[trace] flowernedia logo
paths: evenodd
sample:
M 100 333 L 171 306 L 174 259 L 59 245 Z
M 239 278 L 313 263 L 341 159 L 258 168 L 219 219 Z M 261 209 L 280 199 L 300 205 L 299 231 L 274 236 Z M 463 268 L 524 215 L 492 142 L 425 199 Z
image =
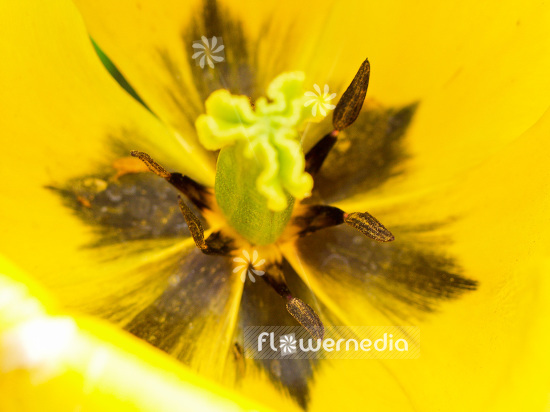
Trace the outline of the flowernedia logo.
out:
M 389 347 L 388 344 L 388 334 L 384 333 L 382 338 L 375 340 L 374 343 L 369 339 L 364 339 L 359 342 L 355 339 L 339 339 L 336 341 L 331 338 L 322 340 L 317 338 L 315 345 L 310 337 L 305 345 L 303 339 L 299 339 L 299 347 L 303 352 L 307 352 L 311 351 L 316 352 L 322 349 L 328 352 L 336 350 L 337 351 L 343 350 L 348 351 L 353 350 L 358 351 L 360 346 L 361 351 L 369 351 L 373 349 L 379 351 L 389 350 L 408 351 L 408 342 L 402 338 L 396 340 L 394 345 L 393 334 L 389 334 Z M 296 352 L 296 340 L 293 333 L 279 337 L 281 352 L 284 355 Z M 269 343 L 272 350 L 277 351 L 277 349 L 274 345 L 274 337 L 275 333 L 262 332 L 258 337 L 258 350 L 262 351 L 263 346 L 269 335 Z
M 281 352 L 282 356 L 291 354 L 296 353 L 296 340 L 293 332 L 292 334 L 284 335 L 279 339 L 280 343 Z M 274 333 L 271 333 L 271 339 L 273 339 L 273 337 Z M 260 335 L 262 335 L 267 332 L 265 332 Z
M 253 326 L 245 328 L 244 343 L 246 357 L 258 359 L 276 359 L 280 358 L 291 359 L 317 358 L 334 359 L 413 359 L 419 357 L 419 328 L 411 326 L 398 327 L 394 326 L 370 327 L 360 327 L 326 326 L 324 339 L 313 339 L 303 327 L 261 327 Z

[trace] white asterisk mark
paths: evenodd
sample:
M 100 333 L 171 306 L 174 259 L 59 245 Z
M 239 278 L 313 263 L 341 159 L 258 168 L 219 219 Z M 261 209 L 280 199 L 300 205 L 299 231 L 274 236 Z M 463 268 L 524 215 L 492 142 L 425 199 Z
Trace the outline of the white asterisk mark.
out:
M 213 69 L 216 62 L 217 63 L 224 61 L 224 57 L 223 53 L 224 47 L 221 37 L 212 37 L 210 41 L 207 37 L 201 35 L 201 40 L 194 41 L 192 47 L 197 51 L 191 56 L 201 68 L 204 68 L 206 62 Z M 215 55 L 220 54 L 222 55 Z
M 280 337 L 280 343 L 281 353 L 282 355 L 286 355 L 291 354 L 296 352 L 296 344 L 297 342 L 294 336 L 294 334 L 288 334 Z
M 317 114 L 318 109 L 322 116 L 326 116 L 328 110 L 333 110 L 336 106 L 329 103 L 335 96 L 336 98 L 336 93 L 329 94 L 329 87 L 326 83 L 324 86 L 323 92 L 321 92 L 320 86 L 314 83 L 314 88 L 317 93 L 309 91 L 304 94 L 307 97 L 313 97 L 304 103 L 304 106 L 307 107 L 313 104 L 312 109 L 312 115 L 315 117 Z
M 243 257 L 235 257 L 233 261 L 240 264 L 233 269 L 233 273 L 241 272 L 241 279 L 244 284 L 246 280 L 247 273 L 251 282 L 255 282 L 254 274 L 258 276 L 263 276 L 266 272 L 256 269 L 265 263 L 265 259 L 258 260 L 258 252 L 254 250 L 251 257 L 249 252 L 245 249 L 243 249 L 242 252 Z

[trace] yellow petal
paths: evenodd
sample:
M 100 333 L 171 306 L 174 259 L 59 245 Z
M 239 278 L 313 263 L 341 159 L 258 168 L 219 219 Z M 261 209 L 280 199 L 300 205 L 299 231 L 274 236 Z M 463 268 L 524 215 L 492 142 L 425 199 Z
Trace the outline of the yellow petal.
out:
M 109 279 L 109 269 L 103 272 L 98 268 L 98 255 L 105 259 L 109 255 L 100 255 L 84 247 L 97 241 L 97 236 L 63 206 L 61 197 L 47 186 L 62 188 L 72 179 L 90 175 L 109 174 L 116 181 L 115 159 L 128 155 L 130 149 L 146 150 L 167 166 L 189 174 L 204 182 L 212 182 L 213 172 L 185 142 L 124 93 L 103 68 L 94 51 L 76 9 L 66 1 L 55 1 L 47 5 L 1 4 L 0 13 L 4 34 L 0 47 L 4 60 L 0 77 L 3 86 L 0 91 L 3 156 L 1 174 L 3 200 L 0 209 L 3 232 L 0 247 L 11 259 L 44 280 L 46 284 L 60 286 L 60 279 L 70 279 L 77 284 L 82 280 L 84 285 L 99 273 Z M 134 256 L 125 256 L 134 267 L 145 260 Z M 113 273 L 119 273 L 123 262 L 110 263 Z M 64 298 L 74 301 L 79 299 L 73 292 L 65 293 Z M 123 255 L 128 252 L 108 252 L 112 255 Z M 136 245 L 129 250 L 144 250 Z
M 500 9 L 493 5 L 487 5 L 487 13 L 483 14 L 469 11 L 469 3 L 454 10 L 454 16 L 445 5 L 427 5 L 425 8 L 411 3 L 408 9 L 401 4 L 388 4 L 368 5 L 364 13 L 354 13 L 348 9 L 334 13 L 335 21 L 345 22 L 350 31 L 358 36 L 357 28 L 361 28 L 361 37 L 363 32 L 369 35 L 368 41 L 363 42 L 349 41 L 348 49 L 338 49 L 334 45 L 339 41 L 341 45 L 343 39 L 334 35 L 343 28 L 335 23 L 330 24 L 318 16 L 325 16 L 311 13 L 311 8 L 306 7 L 299 13 L 290 13 L 288 7 L 290 4 L 283 3 L 278 10 L 282 11 L 279 16 L 273 16 L 273 23 L 283 23 L 281 30 L 289 27 L 290 15 L 300 20 L 293 31 L 287 30 L 287 36 L 284 41 L 278 36 L 275 28 L 264 38 L 264 45 L 262 46 L 262 57 L 270 54 L 273 62 L 282 55 L 282 51 L 287 48 L 288 56 L 299 59 L 296 67 L 290 69 L 306 69 L 304 66 L 307 59 L 316 54 L 317 56 L 310 60 L 315 67 L 311 74 L 315 77 L 316 73 L 326 73 L 326 67 L 342 68 L 334 73 L 343 73 L 347 70 L 346 79 L 351 79 L 352 74 L 364 56 L 357 57 L 356 65 L 345 63 L 349 60 L 356 58 L 356 53 L 367 53 L 373 63 L 373 81 L 377 75 L 374 69 L 373 54 L 367 51 L 372 47 L 376 47 L 374 53 L 380 56 L 382 78 L 380 89 L 371 88 L 373 98 L 379 99 L 383 104 L 401 104 L 420 99 L 433 109 L 444 103 L 453 108 L 460 107 L 461 110 L 465 107 L 471 110 L 466 112 L 465 120 L 480 120 L 476 117 L 476 107 L 486 105 L 490 109 L 495 111 L 488 112 L 493 118 L 498 118 L 498 114 L 515 112 L 519 109 L 517 118 L 522 121 L 516 126 L 508 117 L 503 121 L 503 128 L 493 129 L 494 121 L 488 127 L 490 139 L 485 148 L 495 152 L 530 126 L 540 116 L 542 103 L 537 99 L 532 107 L 524 107 L 525 97 L 533 94 L 533 81 L 537 81 L 542 97 L 546 93 L 547 84 L 541 74 L 547 72 L 546 57 L 546 43 L 543 42 L 549 37 L 544 33 L 546 26 L 538 24 L 548 16 L 543 9 L 534 11 L 526 7 L 524 13 L 529 15 L 525 21 L 526 32 L 519 37 L 519 44 L 503 41 L 500 47 L 496 47 L 493 54 L 489 53 L 485 59 L 485 53 L 501 40 L 516 38 L 512 26 L 516 31 L 515 15 L 512 19 L 510 10 L 509 16 L 506 11 L 516 7 L 502 5 Z M 500 233 L 496 241 L 486 233 L 475 242 L 471 242 L 471 235 L 484 228 L 482 223 L 488 217 L 492 220 L 489 229 L 501 223 L 496 222 L 497 217 L 503 218 L 501 214 L 493 213 L 500 208 L 488 208 L 485 214 L 475 215 L 477 218 L 467 218 L 470 219 L 463 229 L 456 232 L 460 241 L 455 243 L 456 248 L 451 251 L 461 258 L 461 263 L 469 272 L 482 256 L 480 256 L 480 251 L 494 253 L 502 261 L 511 265 L 494 265 L 495 259 L 490 260 L 491 263 L 483 267 L 485 273 L 471 272 L 475 279 L 482 281 L 480 292 L 474 292 L 462 301 L 444 306 L 445 314 L 450 314 L 448 317 L 442 315 L 433 327 L 426 323 L 427 349 L 434 349 L 433 355 L 428 355 L 426 362 L 409 367 L 400 365 L 386 365 L 393 372 L 399 368 L 398 373 L 393 373 L 394 379 L 385 377 L 377 379 L 378 373 L 369 368 L 365 371 L 364 365 L 336 365 L 342 374 L 333 374 L 329 367 L 324 372 L 322 381 L 319 381 L 313 397 L 313 406 L 317 406 L 321 409 L 326 407 L 339 407 L 347 404 L 356 407 L 357 393 L 364 393 L 365 379 L 377 389 L 386 390 L 386 392 L 369 392 L 372 405 L 389 409 L 385 399 L 377 397 L 377 393 L 392 394 L 388 393 L 388 387 L 394 388 L 390 382 L 397 382 L 403 387 L 403 382 L 411 384 L 405 395 L 399 394 L 398 403 L 404 402 L 404 407 L 412 404 L 414 409 L 417 405 L 422 405 L 422 399 L 433 399 L 434 409 L 448 409 L 447 395 L 459 406 L 464 405 L 459 402 L 471 402 L 465 406 L 477 407 L 476 400 L 486 406 L 498 395 L 505 393 L 508 397 L 502 396 L 502 405 L 497 406 L 519 405 L 520 399 L 518 392 L 529 398 L 534 403 L 542 404 L 540 395 L 534 396 L 530 390 L 540 389 L 548 380 L 536 372 L 534 359 L 543 359 L 540 355 L 542 344 L 531 341 L 526 345 L 527 354 L 534 353 L 537 356 L 519 355 L 519 361 L 510 355 L 515 350 L 518 337 L 509 342 L 505 342 L 507 336 L 504 321 L 512 319 L 512 330 L 517 331 L 520 330 L 519 319 L 522 317 L 532 323 L 524 324 L 533 328 L 529 330 L 539 330 L 539 326 L 545 318 L 534 318 L 529 311 L 531 306 L 527 306 L 525 295 L 520 296 L 520 291 L 530 289 L 521 282 L 532 278 L 525 274 L 527 270 L 533 277 L 541 272 L 535 261 L 534 268 L 520 265 L 514 259 L 515 246 L 518 246 Z M 65 245 L 66 239 L 84 239 L 80 244 L 96 239 L 88 233 L 79 224 L 77 220 L 69 218 L 61 211 L 59 199 L 53 195 L 40 197 L 41 204 L 46 206 L 48 221 L 47 225 L 30 213 L 38 208 L 28 209 L 21 206 L 23 204 L 33 204 L 32 200 L 39 199 L 34 195 L 37 193 L 44 193 L 39 190 L 31 191 L 27 199 L 21 198 L 24 201 L 12 201 L 7 213 L 2 210 L 2 218 L 18 224 L 12 226 L 7 234 L 11 243 L 1 246 L 22 261 L 32 254 L 39 259 L 40 263 L 45 265 L 45 268 L 39 268 L 36 262 L 24 262 L 28 266 L 33 265 L 42 272 L 49 272 L 50 284 L 53 284 L 56 279 L 53 275 L 58 254 L 53 255 L 40 246 L 38 240 L 31 240 L 31 243 L 25 243 L 30 238 L 27 234 L 24 240 L 18 230 L 25 234 L 34 229 L 37 239 L 48 239 L 49 243 L 56 243 L 60 253 L 66 253 L 69 261 L 75 268 L 82 260 L 74 247 Z M 417 156 L 421 149 L 430 147 L 428 158 L 419 163 L 412 163 L 416 178 L 403 183 L 402 188 L 417 192 L 419 187 L 415 183 L 421 183 L 425 186 L 457 176 L 462 169 L 478 163 L 484 156 L 481 149 L 475 156 L 467 156 L 464 162 L 460 161 L 460 153 L 472 151 L 478 144 L 480 134 L 473 133 L 473 139 L 465 140 L 461 150 L 449 150 L 443 145 L 439 146 L 440 141 L 439 132 L 420 136 L 418 146 L 412 141 L 407 140 L 407 147 L 414 149 L 411 151 Z M 486 204 L 492 204 L 496 200 L 503 202 L 512 198 L 503 189 L 502 181 L 489 174 L 490 179 L 478 176 L 477 173 L 467 180 L 468 185 L 461 189 L 457 189 L 455 195 L 450 200 L 441 195 L 433 198 L 433 205 L 428 208 L 414 208 L 425 212 L 417 212 L 420 216 L 409 215 L 410 208 L 401 208 L 407 212 L 396 216 L 394 221 L 389 220 L 389 226 L 396 220 L 403 221 L 422 221 L 437 215 L 434 211 L 442 213 L 442 217 L 448 217 L 448 213 L 469 211 L 473 208 L 479 209 L 479 204 L 474 202 L 467 204 L 456 201 L 471 201 L 472 199 L 477 200 L 481 192 Z M 509 306 L 516 306 L 519 310 L 503 313 L 503 319 L 491 326 L 490 332 L 497 338 L 486 341 L 478 351 L 478 345 L 473 339 L 454 343 L 448 352 L 442 349 L 445 343 L 457 337 L 454 333 L 458 324 L 461 330 L 468 330 L 470 319 L 466 319 L 463 314 L 481 315 L 473 321 L 477 324 L 493 319 L 492 315 L 502 307 L 500 305 L 502 301 Z M 499 73 L 511 73 L 511 76 L 489 78 L 485 72 L 481 73 L 480 68 L 495 70 L 496 68 L 509 67 L 505 63 L 510 60 L 529 61 L 529 68 L 534 71 L 534 80 L 529 80 L 528 76 L 516 77 L 513 71 Z M 340 315 L 348 315 L 348 319 L 362 319 L 357 310 L 365 303 L 357 300 L 359 306 L 352 307 L 348 314 L 339 307 L 356 301 L 351 296 L 345 302 L 331 301 L 314 282 L 312 285 L 320 297 Z M 466 77 L 460 80 L 461 73 L 449 84 L 454 87 L 454 93 L 449 93 L 449 100 L 458 99 L 456 105 L 444 99 L 443 92 L 438 92 L 459 66 L 456 62 L 464 60 L 470 55 L 477 63 L 465 68 Z M 513 184 L 512 186 L 520 195 L 531 196 L 541 182 L 525 184 L 525 174 L 507 176 Z M 156 99 L 160 101 L 158 107 L 165 103 L 163 100 L 169 100 L 169 93 L 165 91 L 157 98 L 156 92 L 144 93 L 133 80 L 139 77 L 138 75 L 132 76 L 130 65 L 119 64 L 123 71 L 134 84 L 148 103 Z M 330 53 L 322 54 L 315 48 L 313 43 L 308 43 L 307 47 L 298 47 L 292 50 L 289 45 L 294 44 L 292 36 L 299 31 L 314 39 Z M 73 156 L 72 163 L 67 163 L 66 175 L 60 175 L 59 180 L 62 181 L 79 173 L 84 173 L 90 169 L 82 167 L 85 164 L 78 161 L 82 158 Z M 494 90 L 500 90 L 501 85 L 508 85 L 515 80 L 513 92 L 505 95 L 500 100 L 508 104 L 503 107 L 508 109 L 502 111 L 491 98 Z M 473 377 L 488 376 L 489 382 L 482 382 L 476 388 L 472 399 L 465 399 L 463 393 L 470 390 L 468 379 L 472 377 L 470 369 L 478 373 Z M 460 93 L 472 84 L 480 90 L 480 97 L 472 107 L 463 104 L 470 101 Z M 118 34 L 131 43 L 135 39 L 142 41 L 150 36 L 148 34 L 140 35 L 140 27 L 132 30 L 121 30 Z M 547 202 L 541 202 L 540 199 L 532 198 L 536 205 L 524 210 L 526 213 L 537 212 L 534 214 L 539 222 L 545 220 L 541 212 L 544 209 L 547 209 Z M 388 210 L 399 198 L 376 199 L 376 202 L 372 202 L 373 212 Z M 484 169 L 485 172 L 504 173 L 503 170 L 513 164 L 513 149 L 508 154 L 503 168 L 496 168 L 494 163 Z M 497 375 L 505 370 L 506 367 L 515 368 L 519 371 L 515 377 L 502 379 Z M 494 294 L 494 288 L 484 289 L 483 283 L 490 275 L 493 283 L 490 286 L 503 286 L 498 290 L 503 296 Z M 109 44 L 107 40 L 99 41 L 98 30 L 92 30 L 92 34 L 118 64 L 115 53 L 110 53 L 105 46 Z M 432 116 L 429 110 L 423 114 L 424 131 L 434 131 L 429 128 Z M 424 60 L 433 63 L 424 66 L 411 63 L 416 63 L 419 55 L 428 56 L 431 52 L 432 60 Z M 517 233 L 529 228 L 528 225 L 523 225 L 523 219 L 516 219 L 513 223 Z M 469 362 L 464 355 L 464 347 L 458 347 L 461 342 L 465 342 L 467 348 L 472 352 L 474 361 Z M 540 293 L 546 296 L 547 286 L 539 275 L 532 282 L 541 284 Z M 117 19 L 119 19 L 119 25 L 123 16 L 115 16 L 109 19 L 111 32 L 117 29 Z M 23 131 L 35 132 L 31 134 L 39 135 L 38 127 L 22 123 Z M 137 56 L 139 53 L 139 46 L 129 47 L 126 61 L 130 61 L 133 52 Z M 494 25 L 487 24 L 486 14 L 493 14 L 494 10 L 498 9 Z M 249 30 L 251 34 L 260 27 L 264 20 L 251 18 L 255 22 Z M 418 29 L 417 22 L 429 21 L 420 26 L 430 28 L 428 23 L 436 22 L 432 33 L 431 29 Z M 274 78 L 268 74 L 267 67 L 270 64 L 262 63 L 266 69 L 259 77 L 264 76 L 267 82 Z M 515 205 L 523 198 L 519 196 L 504 211 L 513 212 Z M 503 283 L 495 285 L 495 271 L 500 274 L 503 271 Z M 437 130 L 452 131 L 450 123 L 440 124 Z M 317 26 L 319 30 L 313 33 L 322 33 L 320 36 L 311 36 L 307 28 Z M 274 49 L 265 39 L 278 39 L 278 49 Z M 476 328 L 475 336 L 477 340 L 486 338 L 480 328 Z M 9 163 L 10 169 L 21 173 L 27 173 L 28 166 L 25 169 L 18 169 Z M 20 194 L 19 182 L 11 192 L 7 192 L 14 199 L 13 193 Z M 182 109 L 172 117 L 171 124 L 177 124 L 178 115 L 185 111 Z M 280 67 L 286 71 L 285 63 L 273 65 L 271 70 L 276 71 Z M 448 58 L 449 63 L 439 64 L 438 55 Z M 162 113 L 161 118 L 169 118 L 169 110 L 163 111 L 156 109 L 157 112 Z M 146 12 L 139 14 L 145 20 L 150 15 L 156 16 L 154 13 L 145 13 L 151 10 L 145 9 Z M 174 86 L 173 89 L 178 86 L 178 82 L 169 81 L 160 85 Z M 459 387 L 463 390 L 457 391 L 454 385 L 457 375 L 460 378 Z M 40 119 L 41 124 L 52 124 L 48 116 Z M 528 160 L 520 164 L 521 171 L 530 167 Z M 522 289 L 518 291 L 510 290 L 514 283 L 519 283 Z M 490 58 L 497 54 L 506 58 L 494 62 Z M 456 157 L 446 162 L 445 153 L 452 153 Z M 402 33 L 402 27 L 409 27 L 404 36 L 396 36 L 395 33 Z M 26 160 L 41 164 L 37 155 Z M 494 185 L 494 188 L 485 194 L 488 181 Z M 456 135 L 464 139 L 469 139 L 470 133 L 465 136 L 457 130 Z M 381 220 L 386 223 L 384 217 L 392 217 L 389 211 L 386 214 L 382 213 Z M 152 53 L 146 47 L 149 43 L 140 43 L 151 57 Z M 535 151 L 541 148 L 531 149 L 535 153 L 522 153 L 530 156 L 542 153 Z M 420 116 L 417 124 L 413 127 L 422 131 Z M 483 245 L 495 245 L 495 250 L 487 248 L 478 248 Z M 464 50 L 456 53 L 456 59 L 453 53 L 460 46 L 464 46 Z M 470 33 L 475 32 L 484 39 L 480 41 Z M 518 236 L 524 240 L 523 245 L 531 240 L 526 236 Z M 449 359 L 460 359 L 461 362 L 449 364 Z M 443 230 L 443 234 L 454 236 L 454 228 L 452 232 Z M 67 279 L 69 272 L 60 274 L 59 278 Z M 404 65 L 400 62 L 403 55 L 409 63 Z M 333 53 L 335 50 L 348 50 L 339 55 Z M 94 99 L 87 96 L 89 101 L 104 101 L 97 97 Z M 505 127 L 512 127 L 514 133 L 510 135 Z M 66 74 L 69 75 L 76 67 L 70 66 Z M 22 50 L 32 50 L 32 44 L 25 46 Z M 485 365 L 490 371 L 488 375 L 483 375 Z M 44 175 L 44 167 L 34 177 Z M 178 30 L 172 29 L 172 42 Z M 191 100 L 196 101 L 196 94 L 191 92 Z M 44 148 L 39 146 L 37 153 L 44 153 Z M 508 254 L 500 256 L 500 247 Z M 147 74 L 140 74 L 144 84 Z M 356 22 L 346 20 L 350 14 Z M 432 114 L 444 116 L 439 111 L 434 111 Z M 392 39 L 390 44 L 384 43 L 384 39 Z M 33 90 L 26 90 L 27 94 L 33 96 Z M 49 26 L 41 31 L 55 30 Z M 166 13 L 174 12 L 176 8 L 166 10 Z M 84 45 L 84 33 L 79 37 Z M 535 48 L 526 48 L 524 45 L 535 45 Z M 79 116 L 83 106 L 77 106 Z M 511 168 L 514 173 L 520 172 L 515 167 Z M 144 255 L 142 261 L 148 261 L 148 256 Z M 91 28 L 90 17 L 85 17 Z M 117 46 L 122 51 L 126 44 Z M 476 304 L 483 309 L 475 311 Z M 440 20 L 433 20 L 432 16 L 440 17 Z M 544 299 L 536 300 L 538 306 Z M 499 26 L 500 22 L 506 22 L 507 25 Z M 130 21 L 134 15 L 128 12 Z M 97 19 L 97 25 L 101 25 L 101 19 Z M 27 134 L 15 134 L 16 138 Z M 441 19 L 442 16 L 451 15 L 446 19 Z M 254 11 L 250 12 L 249 16 L 255 16 Z M 347 40 L 354 36 L 343 36 Z M 483 131 L 482 124 L 478 124 L 480 130 Z M 472 191 L 465 189 L 473 185 Z M 547 344 L 545 336 L 541 342 Z M 93 262 L 93 259 L 84 260 L 85 262 Z M 330 292 L 337 291 L 336 285 Z M 456 145 L 456 138 L 450 142 Z M 300 26 L 301 21 L 309 21 Z M 186 93 L 180 91 L 178 97 Z M 179 130 L 187 130 L 181 125 Z M 94 268 L 91 266 L 88 277 Z M 28 72 L 26 77 L 33 78 Z M 470 243 L 478 247 L 477 251 Z M 427 381 L 433 385 L 424 385 Z M 70 141 L 68 138 L 59 142 Z M 521 256 L 526 256 L 525 249 Z M 479 50 L 476 47 L 481 44 L 481 49 Z M 507 362 L 503 364 L 502 359 L 506 359 Z M 298 43 L 299 46 L 304 46 L 304 43 Z M 384 90 L 388 90 L 388 94 L 384 94 Z M 74 167 L 74 175 L 70 166 Z M 438 328 L 442 328 L 441 336 Z M 158 41 L 153 46 L 162 43 Z M 50 179 L 46 184 L 52 184 Z M 384 388 L 378 388 L 385 383 Z M 447 33 L 444 37 L 439 34 Z M 483 24 L 479 24 L 479 20 L 483 21 Z M 153 97 L 146 98 L 146 94 Z M 280 49 L 281 53 L 274 52 Z M 510 298 L 501 300 L 501 297 Z M 517 107 L 515 103 L 521 102 Z M 54 206 L 47 208 L 48 204 Z M 451 165 L 447 170 L 446 165 Z M 430 48 L 425 46 L 437 46 Z M 46 226 L 49 231 L 43 229 Z M 151 251 L 151 254 L 159 251 Z M 350 385 L 342 385 L 343 382 Z M 14 217 L 20 216 L 19 220 Z M 289 59 L 291 63 L 295 60 Z M 486 87 L 484 82 L 488 81 Z M 68 154 L 75 154 L 74 151 Z M 12 13 L 8 17 L 13 17 Z M 90 146 L 92 142 L 87 142 Z M 434 53 L 433 50 L 440 52 Z M 107 16 L 104 21 L 107 22 Z
M 302 252 L 300 262 L 295 250 L 287 250 L 287 254 L 322 302 L 335 312 L 345 324 L 414 324 L 420 327 L 421 359 L 414 361 L 384 361 L 379 365 L 348 363 L 322 372 L 313 395 L 314 405 L 326 407 L 353 407 L 352 395 L 362 387 L 360 382 L 369 381 L 366 405 L 374 409 L 440 410 L 542 410 L 547 403 L 550 357 L 547 352 L 550 336 L 548 331 L 550 284 L 548 280 L 550 228 L 547 215 L 550 204 L 550 174 L 546 160 L 549 154 L 550 110 L 541 120 L 505 150 L 443 189 L 399 203 L 373 204 L 372 212 L 391 228 L 395 225 L 411 225 L 417 246 L 427 254 L 436 253 L 452 259 L 463 269 L 464 275 L 479 282 L 479 288 L 450 303 L 440 303 L 438 312 L 425 315 L 423 320 L 396 317 L 392 310 L 403 308 L 388 306 L 395 302 L 387 297 L 395 291 L 390 282 L 388 291 L 373 290 L 372 268 L 355 266 L 353 275 L 364 282 L 363 287 L 346 288 L 350 274 L 320 271 L 321 262 L 308 264 Z M 399 386 L 397 398 L 390 400 L 380 395 L 392 380 Z M 408 237 L 397 232 L 393 247 L 406 249 Z M 322 395 L 343 379 L 336 398 Z M 391 274 L 394 266 L 401 263 L 398 259 L 381 269 L 379 275 Z M 364 254 L 371 253 L 375 248 L 366 244 Z M 413 283 L 415 268 L 411 267 L 409 274 Z M 404 316 L 414 316 L 417 312 L 411 310 Z M 411 288 L 409 298 L 414 298 L 415 289 Z M 346 254 L 342 253 L 339 259 L 346 259 Z
M 378 106 L 398 108 L 411 103 L 420 103 L 410 128 L 400 143 L 408 159 L 400 164 L 396 171 L 404 172 L 388 182 L 383 195 L 397 195 L 420 190 L 444 182 L 501 150 L 536 123 L 548 107 L 550 58 L 550 6 L 539 2 L 526 2 L 519 9 L 514 2 L 491 2 L 481 5 L 473 0 L 454 4 L 429 2 L 422 4 L 404 1 L 376 2 L 359 2 L 334 15 L 335 21 L 339 17 L 349 29 L 342 27 L 338 30 L 328 22 L 325 30 L 336 37 L 342 46 L 331 48 L 331 43 L 322 42 L 324 50 L 338 50 L 335 77 L 345 73 L 350 80 L 364 57 L 368 55 L 372 68 L 365 110 Z M 348 135 L 361 134 L 361 128 L 349 129 Z M 312 139 L 319 138 L 320 133 L 306 136 Z M 330 66 L 328 57 L 324 66 Z
M 547 109 L 549 104 L 550 80 L 546 74 L 550 68 L 550 27 L 546 23 L 550 18 L 550 6 L 537 2 L 527 2 L 520 9 L 512 2 L 479 5 L 460 2 L 459 8 L 437 10 L 421 16 L 411 16 L 411 24 L 429 26 L 424 17 L 438 22 L 419 38 L 415 35 L 410 38 L 417 46 L 408 48 L 399 54 L 401 66 L 392 61 L 393 67 L 401 67 L 406 78 L 393 82 L 393 87 L 401 89 L 401 93 L 413 93 L 412 89 L 427 86 L 420 98 L 419 108 L 406 139 L 406 149 L 411 159 L 402 166 L 408 173 L 402 185 L 393 185 L 391 193 L 401 193 L 444 181 L 481 162 L 487 157 L 497 153 L 532 127 Z M 373 96 L 390 81 L 384 73 L 382 80 L 372 76 Z M 421 47 L 431 52 L 420 54 Z M 482 16 L 491 15 L 490 23 Z
M 133 411 L 214 410 L 218 411 L 267 410 L 258 405 L 196 375 L 168 356 L 128 335 L 102 323 L 84 318 L 73 318 L 48 308 L 33 294 L 46 295 L 27 277 L 1 256 L 0 261 L 0 281 L 3 299 L 0 314 L 0 386 L 3 395 L 0 399 L 1 410 L 35 411 L 41 410 L 72 411 L 76 409 L 95 411 Z
M 194 122 L 197 116 L 204 112 L 203 106 L 204 100 L 212 91 L 221 87 L 209 88 L 209 83 L 219 85 L 220 80 L 216 73 L 196 66 L 191 57 L 198 49 L 193 48 L 193 41 L 201 42 L 204 35 L 209 42 L 213 36 L 221 36 L 221 32 L 209 35 L 202 29 L 195 33 L 190 32 L 192 24 L 200 21 L 202 9 L 198 1 L 188 1 L 184 5 L 176 1 L 150 2 L 138 3 L 124 0 L 115 4 L 101 1 L 97 2 L 76 1 L 92 37 L 113 61 L 148 105 L 163 121 L 172 126 L 190 141 L 197 143 Z M 203 85 L 209 90 L 202 95 L 199 89 Z M 196 80 L 205 84 L 195 84 Z

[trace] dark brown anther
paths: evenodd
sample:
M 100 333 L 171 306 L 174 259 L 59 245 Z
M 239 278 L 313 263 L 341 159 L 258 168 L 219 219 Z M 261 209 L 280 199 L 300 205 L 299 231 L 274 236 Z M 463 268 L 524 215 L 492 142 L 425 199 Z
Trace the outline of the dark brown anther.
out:
M 333 113 L 333 125 L 334 129 L 340 131 L 351 125 L 357 118 L 361 110 L 368 88 L 370 73 L 370 65 L 367 58 L 362 64 L 359 69 L 353 80 L 344 93 L 338 103 Z
M 204 236 L 204 230 L 199 218 L 193 214 L 193 213 L 190 209 L 185 203 L 182 198 L 178 196 L 178 201 L 180 209 L 188 226 L 190 232 L 194 240 L 197 247 L 203 251 L 207 249 L 207 247 Z
M 182 193 L 196 206 L 201 210 L 208 209 L 212 209 L 211 205 L 213 204 L 213 195 L 210 189 L 203 185 L 179 173 L 171 173 L 167 171 L 147 154 L 143 152 L 136 151 L 132 151 L 131 155 L 140 159 L 148 168 L 152 172 L 165 179 L 178 190 Z
M 364 212 L 365 213 L 352 213 L 344 215 L 344 222 L 348 225 L 359 231 L 366 236 L 381 242 L 389 242 L 394 240 L 393 234 L 378 221 L 378 220 L 368 213 Z
M 316 312 L 307 304 L 298 298 L 292 297 L 287 301 L 286 307 L 289 313 L 316 339 L 323 339 L 324 335 L 324 326 Z
M 313 176 L 318 172 L 324 162 L 330 151 L 336 143 L 337 139 L 338 131 L 335 130 L 330 133 L 326 135 L 313 146 L 308 152 L 305 157 L 305 171 Z
M 204 253 L 210 255 L 227 255 L 234 249 L 232 239 L 224 236 L 219 232 L 213 232 L 205 241 L 204 234 L 204 230 L 200 219 L 196 216 L 193 213 L 180 196 L 178 197 L 178 201 L 180 209 L 188 226 L 190 232 L 197 247 Z
M 300 299 L 293 297 L 286 283 L 280 263 L 273 263 L 267 267 L 265 274 L 262 277 L 277 293 L 287 301 L 286 306 L 288 312 L 292 316 L 316 339 L 323 339 L 324 333 L 324 326 L 316 312 L 308 305 Z
M 143 152 L 135 151 L 131 151 L 131 156 L 139 158 L 149 169 L 150 171 L 163 178 L 169 178 L 170 173 L 165 170 L 162 166 L 155 161 L 147 154 Z

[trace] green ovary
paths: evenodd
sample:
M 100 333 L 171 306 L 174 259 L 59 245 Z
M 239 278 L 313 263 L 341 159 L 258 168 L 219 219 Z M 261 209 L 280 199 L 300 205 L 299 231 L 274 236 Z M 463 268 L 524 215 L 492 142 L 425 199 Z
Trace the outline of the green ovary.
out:
M 200 142 L 209 150 L 219 150 L 215 187 L 216 200 L 231 226 L 251 243 L 261 245 L 273 243 L 280 235 L 290 218 L 295 199 L 300 199 L 309 196 L 314 183 L 310 175 L 304 171 L 305 162 L 298 131 L 307 120 L 320 120 L 320 116 L 313 118 L 309 108 L 304 107 L 305 98 L 303 85 L 305 77 L 301 72 L 281 74 L 268 86 L 267 98 L 259 98 L 253 109 L 247 96 L 233 96 L 226 90 L 217 90 L 206 100 L 206 112 L 197 119 L 196 126 Z
M 246 239 L 253 244 L 262 245 L 273 243 L 284 229 L 290 218 L 294 202 L 294 198 L 288 194 L 285 198 L 283 211 L 274 211 L 269 209 L 267 198 L 257 190 L 256 183 L 257 178 L 262 172 L 261 164 L 254 162 L 242 162 L 239 153 L 245 143 L 239 143 L 234 146 L 227 147 L 221 150 L 218 160 L 215 187 L 216 199 L 228 222 Z

